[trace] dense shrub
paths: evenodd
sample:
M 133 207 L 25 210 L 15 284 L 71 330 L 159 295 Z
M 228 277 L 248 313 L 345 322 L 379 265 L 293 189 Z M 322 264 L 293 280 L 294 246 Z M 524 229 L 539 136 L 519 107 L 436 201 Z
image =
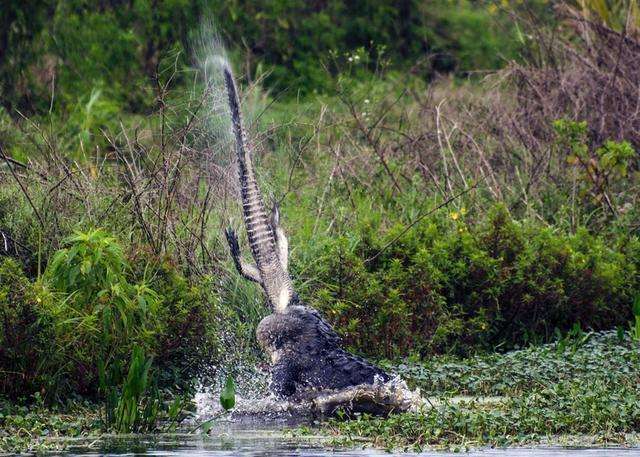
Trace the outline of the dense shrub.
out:
M 479 348 L 508 347 L 551 339 L 556 329 L 567 331 L 577 322 L 584 328 L 607 329 L 626 324 L 630 317 L 633 298 L 639 292 L 637 254 L 640 244 L 636 238 L 624 240 L 613 246 L 584 230 L 567 234 L 531 221 L 514 221 L 504 207 L 498 206 L 483 220 L 467 224 L 464 210 L 451 212 L 447 221 L 442 217 L 421 223 L 379 254 L 385 245 L 399 234 L 404 226 L 396 225 L 386 232 L 370 222 L 358 225 L 354 235 L 327 241 L 323 258 L 329 264 L 316 267 L 309 276 L 317 278 L 317 287 L 309 292 L 314 305 L 322 309 L 343 333 L 349 344 L 371 355 L 400 356 L 413 351 L 423 355 L 436 352 L 464 352 Z
M 124 381 L 128 362 L 135 348 L 153 362 L 153 372 L 159 387 L 187 389 L 193 386 L 193 381 L 218 357 L 220 325 L 217 296 L 205 279 L 200 285 L 189 283 L 168 261 L 157 265 L 148 254 L 136 254 L 137 270 L 132 268 L 118 241 L 100 229 L 87 232 L 79 232 L 65 241 L 65 247 L 58 251 L 47 267 L 42 280 L 31 283 L 14 260 L 5 258 L 0 269 L 0 300 L 1 332 L 0 367 L 7 375 L 0 384 L 0 393 L 12 398 L 29 395 L 37 391 L 50 399 L 73 393 L 95 398 L 104 394 L 105 383 L 118 385 Z
M 155 268 L 154 276 L 150 280 L 150 286 L 162 299 L 161 309 L 158 320 L 162 323 L 162 330 L 157 339 L 156 360 L 162 385 L 177 386 L 182 388 L 189 387 L 192 380 L 201 377 L 208 377 L 215 374 L 215 367 L 221 356 L 221 336 L 224 329 L 224 314 L 213 278 L 207 277 L 191 282 L 179 273 L 177 268 L 167 260 Z
M 42 390 L 46 391 L 53 378 L 51 374 L 57 358 L 53 325 L 51 316 L 47 314 L 42 305 L 43 295 L 38 293 L 38 288 L 27 279 L 16 261 L 12 259 L 0 257 L 0 395 L 12 398 Z

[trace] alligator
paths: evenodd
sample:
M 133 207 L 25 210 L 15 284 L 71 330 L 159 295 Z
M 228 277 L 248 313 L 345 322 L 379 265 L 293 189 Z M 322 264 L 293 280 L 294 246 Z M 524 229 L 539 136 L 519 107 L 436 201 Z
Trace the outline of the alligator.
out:
M 271 390 L 278 397 L 289 401 L 310 403 L 323 415 L 329 415 L 339 410 L 347 412 L 364 412 L 381 415 L 407 410 L 410 405 L 406 398 L 392 381 L 392 377 L 382 369 L 347 351 L 342 346 L 341 339 L 328 322 L 314 309 L 305 305 L 295 291 L 288 270 L 288 241 L 280 224 L 279 207 L 275 204 L 269 217 L 258 185 L 252 161 L 252 145 L 248 142 L 243 125 L 237 88 L 230 65 L 224 61 L 222 68 L 229 106 L 238 170 L 244 223 L 254 264 L 246 262 L 242 256 L 237 235 L 231 227 L 226 230 L 226 236 L 235 267 L 242 277 L 261 285 L 272 312 L 259 323 L 256 333 L 259 344 L 269 357 L 271 366 Z

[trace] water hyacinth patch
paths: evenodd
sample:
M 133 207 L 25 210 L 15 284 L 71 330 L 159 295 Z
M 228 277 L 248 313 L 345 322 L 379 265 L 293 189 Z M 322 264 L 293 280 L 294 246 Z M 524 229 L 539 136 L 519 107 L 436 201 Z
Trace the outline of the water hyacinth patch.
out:
M 502 355 L 494 354 L 466 359 L 436 358 L 428 362 L 409 361 L 396 366 L 396 371 L 421 389 L 424 396 L 429 399 L 422 410 L 381 419 L 363 415 L 352 421 L 332 420 L 325 425 L 324 432 L 333 436 L 336 444 L 354 444 L 356 437 L 374 446 L 415 451 L 429 447 L 464 449 L 486 446 L 506 446 L 541 443 L 553 444 L 594 445 L 640 442 L 637 432 L 640 422 L 640 350 L 628 332 L 621 342 L 615 332 L 589 333 L 589 339 L 578 339 L 567 345 L 560 342 L 511 352 Z

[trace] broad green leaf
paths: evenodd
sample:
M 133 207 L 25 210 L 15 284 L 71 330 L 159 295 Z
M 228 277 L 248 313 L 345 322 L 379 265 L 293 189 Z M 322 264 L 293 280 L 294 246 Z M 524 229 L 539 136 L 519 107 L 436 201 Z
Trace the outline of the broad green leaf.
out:
M 233 377 L 230 375 L 228 375 L 225 384 L 225 386 L 220 395 L 220 403 L 222 407 L 226 410 L 232 409 L 235 405 L 235 385 Z

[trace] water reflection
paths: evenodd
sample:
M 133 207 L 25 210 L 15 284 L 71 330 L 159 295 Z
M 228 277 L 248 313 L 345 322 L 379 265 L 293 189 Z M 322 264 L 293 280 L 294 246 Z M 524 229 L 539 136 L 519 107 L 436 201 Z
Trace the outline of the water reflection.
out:
M 334 455 L 343 457 L 376 455 L 385 456 L 406 456 L 417 455 L 439 457 L 465 456 L 470 457 L 569 457 L 587 456 L 622 457 L 640 456 L 640 448 L 576 449 L 554 447 L 487 449 L 465 453 L 453 453 L 438 451 L 419 453 L 393 453 L 368 448 L 350 449 L 331 449 L 329 438 L 321 436 L 301 436 L 292 434 L 292 428 L 301 424 L 313 425 L 305 415 L 284 406 L 270 397 L 252 396 L 239 397 L 236 410 L 232 414 L 224 413 L 216 400 L 217 393 L 196 395 L 197 412 L 192 421 L 185 426 L 191 431 L 204 421 L 211 419 L 216 420 L 208 434 L 195 433 L 148 435 L 132 435 L 108 436 L 97 439 L 88 438 L 72 442 L 66 455 L 101 456 L 194 456 L 220 457 L 225 456 L 249 456 L 260 457 L 283 456 L 315 456 L 320 457 Z
M 73 443 L 69 450 L 69 455 L 100 456 L 144 455 L 149 456 L 209 456 L 213 457 L 232 456 L 253 456 L 257 457 L 286 456 L 322 456 L 335 455 L 343 457 L 373 455 L 418 455 L 439 457 L 460 456 L 460 453 L 437 452 L 428 452 L 419 454 L 389 453 L 382 450 L 364 449 L 330 449 L 327 438 L 316 436 L 303 437 L 291 435 L 286 425 L 275 423 L 258 428 L 254 427 L 248 428 L 245 424 L 227 423 L 218 425 L 207 435 L 182 434 L 146 436 L 111 436 L 96 440 Z M 573 457 L 582 456 L 629 457 L 633 455 L 640 456 L 640 449 L 613 448 L 603 449 L 529 448 L 512 448 L 510 449 L 488 449 L 461 454 L 470 457 Z

